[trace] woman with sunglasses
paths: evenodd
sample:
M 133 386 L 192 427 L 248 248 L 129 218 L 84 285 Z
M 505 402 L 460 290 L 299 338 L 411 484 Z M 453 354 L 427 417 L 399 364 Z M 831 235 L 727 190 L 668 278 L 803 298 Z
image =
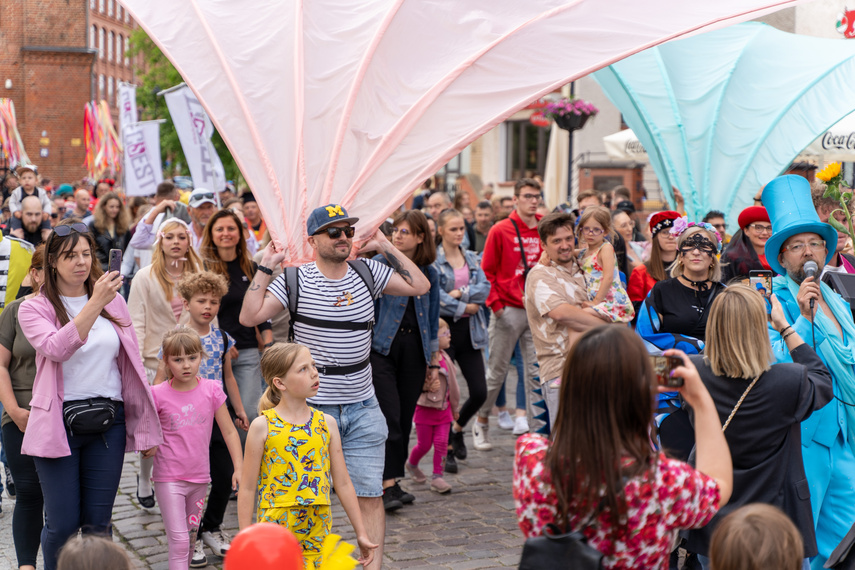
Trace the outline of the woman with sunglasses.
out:
M 171 218 L 161 224 L 154 244 L 151 264 L 139 270 L 134 279 L 128 301 L 128 307 L 141 350 L 146 376 L 150 384 L 154 381 L 160 362 L 158 355 L 164 334 L 179 324 L 186 324 L 189 320 L 189 314 L 184 308 L 183 301 L 175 285 L 186 274 L 201 271 L 202 262 L 190 245 L 190 231 L 187 223 L 178 218 Z M 156 506 L 151 481 L 153 459 L 141 459 L 138 481 L 137 497 L 141 507 L 150 508 Z
M 383 295 L 376 303 L 375 317 L 376 321 L 370 357 L 375 392 L 388 427 L 388 436 L 385 446 L 385 461 L 383 479 L 383 507 L 388 511 L 396 510 L 413 501 L 414 497 L 401 489 L 397 481 L 404 477 L 411 429 L 417 400 L 432 380 L 438 378 L 438 340 L 439 298 L 437 269 L 431 265 L 436 258 L 436 250 L 430 234 L 425 215 L 417 210 L 409 210 L 395 215 L 392 227 L 392 242 L 396 248 L 414 262 L 430 281 L 431 288 L 428 294 L 414 297 Z M 373 259 L 388 266 L 388 260 L 382 255 L 376 255 Z
M 455 210 L 446 210 L 439 216 L 438 233 L 442 241 L 437 248 L 437 258 L 435 265 L 439 273 L 440 315 L 450 324 L 451 344 L 446 352 L 460 367 L 468 387 L 468 397 L 459 410 L 459 415 L 452 424 L 449 441 L 451 445 L 446 462 L 446 470 L 454 474 L 457 469 L 456 459 L 465 459 L 468 454 L 464 441 L 463 429 L 486 401 L 487 391 L 484 355 L 488 340 L 485 305 L 491 288 L 475 252 L 463 249 L 462 244 L 466 229 L 463 215 Z
M 670 231 L 677 237 L 677 257 L 670 270 L 671 278 L 656 283 L 641 307 L 635 330 L 647 343 L 650 350 L 657 353 L 667 349 L 677 348 L 688 354 L 698 354 L 703 351 L 706 327 L 710 307 L 714 299 L 726 287 L 720 283 L 721 271 L 717 254 L 721 240 L 713 227 L 706 223 L 689 222 L 684 217 L 675 221 Z M 679 459 L 686 460 L 694 442 L 687 414 L 681 409 L 678 395 L 675 391 L 659 394 L 659 409 L 657 419 L 661 445 Z
M 111 249 L 118 249 L 124 252 L 130 240 L 130 216 L 119 195 L 114 192 L 108 192 L 100 198 L 93 212 L 93 219 L 89 224 L 89 229 L 97 247 L 96 252 L 97 258 L 101 265 L 102 271 L 108 271 L 109 255 Z
M 9 303 L 0 314 L 0 399 L 3 405 L 2 428 L 3 446 L 7 460 L 7 467 L 15 483 L 16 499 L 12 522 L 12 533 L 19 569 L 35 570 L 42 528 L 44 500 L 33 458 L 21 453 L 21 445 L 27 426 L 36 368 L 36 353 L 21 330 L 18 314 L 21 303 L 36 296 L 44 279 L 44 245 L 39 245 L 33 254 L 28 275 L 32 288 L 32 292 Z
M 230 210 L 220 210 L 211 217 L 204 229 L 200 251 L 206 269 L 225 276 L 229 283 L 228 293 L 222 298 L 218 315 L 220 328 L 230 334 L 237 341 L 231 355 L 233 372 L 238 384 L 242 401 L 250 422 L 258 415 L 257 408 L 262 392 L 259 345 L 256 336 L 256 327 L 246 327 L 240 324 L 239 318 L 244 296 L 255 274 L 257 265 L 251 260 L 244 236 L 242 219 Z M 272 345 L 273 340 L 270 322 L 264 322 L 257 327 L 265 347 Z
M 162 440 L 162 432 L 142 363 L 138 344 L 126 303 L 118 293 L 122 285 L 120 272 L 103 273 L 96 257 L 96 245 L 86 226 L 76 222 L 56 226 L 46 241 L 44 282 L 38 295 L 22 303 L 18 316 L 22 331 L 36 351 L 36 370 L 30 414 L 22 442 L 22 453 L 33 456 L 44 496 L 45 528 L 42 533 L 42 547 L 46 570 L 55 570 L 59 548 L 82 528 L 85 533 L 110 533 L 112 510 L 119 484 L 125 451 L 140 451 L 151 457 Z M 91 413 L 74 416 L 71 412 L 82 408 Z M 93 422 L 84 418 L 98 416 L 99 421 Z
M 748 279 L 751 270 L 770 270 L 771 268 L 765 257 L 765 244 L 772 234 L 772 227 L 769 216 L 765 208 L 761 205 L 748 207 L 741 212 L 738 218 L 740 230 L 732 237 L 727 249 L 721 256 L 722 272 L 722 282 L 728 283 L 735 279 L 743 280 Z

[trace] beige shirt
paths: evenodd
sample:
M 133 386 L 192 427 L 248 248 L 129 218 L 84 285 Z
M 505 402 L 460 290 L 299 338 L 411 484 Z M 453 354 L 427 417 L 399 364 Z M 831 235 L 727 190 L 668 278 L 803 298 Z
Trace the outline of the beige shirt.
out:
M 575 260 L 569 269 L 554 263 L 548 266 L 539 263 L 531 269 L 526 281 L 525 292 L 525 306 L 540 369 L 540 380 L 542 384 L 560 376 L 569 350 L 581 333 L 569 329 L 545 315 L 564 303 L 579 306 L 587 299 L 587 290 L 583 272 Z

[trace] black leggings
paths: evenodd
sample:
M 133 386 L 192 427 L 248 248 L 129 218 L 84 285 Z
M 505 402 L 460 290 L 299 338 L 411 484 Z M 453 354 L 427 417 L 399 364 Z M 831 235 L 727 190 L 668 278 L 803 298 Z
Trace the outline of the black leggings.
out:
M 13 421 L 2 426 L 3 442 L 7 458 L 7 464 L 13 477 L 16 489 L 16 501 L 12 521 L 12 531 L 18 566 L 30 565 L 35 567 L 43 525 L 43 514 L 44 500 L 33 457 L 21 454 L 21 447 L 24 435 Z
M 451 335 L 451 344 L 446 353 L 459 365 L 468 387 L 469 397 L 461 407 L 457 422 L 462 428 L 474 416 L 486 400 L 487 392 L 483 350 L 473 348 L 470 330 L 469 318 L 462 318 L 455 322 L 451 317 L 444 317 L 449 324 Z
M 200 536 L 203 531 L 209 532 L 218 530 L 223 522 L 224 516 L 229 500 L 232 488 L 231 484 L 234 468 L 232 460 L 224 439 L 216 420 L 213 423 L 211 442 L 209 449 L 210 472 L 211 478 L 211 487 L 206 507 L 200 527 Z
M 388 356 L 371 351 L 370 356 L 375 393 L 388 427 L 388 435 L 385 446 L 384 480 L 404 478 L 404 469 L 416 403 L 423 390 L 427 369 L 421 337 L 419 331 L 403 332 L 399 330 L 392 342 Z

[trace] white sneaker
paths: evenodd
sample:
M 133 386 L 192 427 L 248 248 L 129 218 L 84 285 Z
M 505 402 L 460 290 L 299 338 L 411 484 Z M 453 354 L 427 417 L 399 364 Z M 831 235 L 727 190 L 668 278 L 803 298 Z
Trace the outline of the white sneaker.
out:
M 488 435 L 489 425 L 480 423 L 476 418 L 472 423 L 472 433 L 474 442 L 473 445 L 476 450 L 485 451 L 491 450 L 493 446 L 490 442 Z
M 194 551 L 190 564 L 190 568 L 203 568 L 207 566 L 207 559 L 204 553 L 203 548 L 203 544 L 202 540 L 197 539 L 195 542 Z
M 508 411 L 505 410 L 498 413 L 498 427 L 504 430 L 512 430 L 514 427 L 514 422 L 510 415 Z
M 210 532 L 206 531 L 201 533 L 202 542 L 210 548 L 216 556 L 225 556 L 230 547 L 230 541 L 228 535 L 220 529 Z
M 526 416 L 516 416 L 513 427 L 512 435 L 522 435 L 529 432 L 529 425 Z

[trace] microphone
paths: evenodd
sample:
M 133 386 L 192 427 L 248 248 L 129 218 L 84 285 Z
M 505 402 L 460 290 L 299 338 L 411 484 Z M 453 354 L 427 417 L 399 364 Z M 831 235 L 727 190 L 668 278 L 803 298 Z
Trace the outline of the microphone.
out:
M 818 266 L 816 262 L 811 259 L 804 264 L 803 268 L 806 277 L 815 277 L 818 270 Z M 815 303 L 815 299 L 812 298 L 810 301 L 810 307 L 812 313 L 814 308 Z

